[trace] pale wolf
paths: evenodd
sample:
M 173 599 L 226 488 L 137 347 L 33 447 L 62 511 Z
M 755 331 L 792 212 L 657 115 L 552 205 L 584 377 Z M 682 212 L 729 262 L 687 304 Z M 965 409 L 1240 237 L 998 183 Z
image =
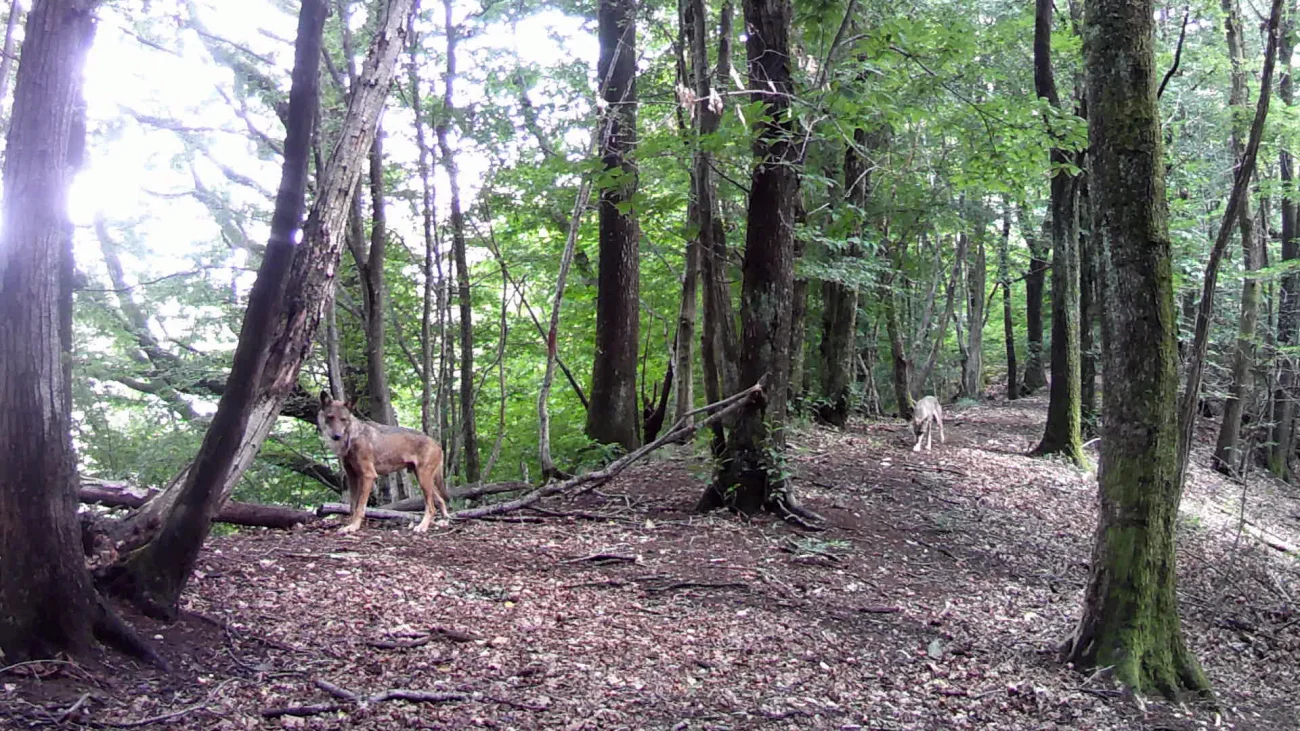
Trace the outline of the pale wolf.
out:
M 444 517 L 449 517 L 446 501 L 449 497 L 445 485 L 443 471 L 443 451 L 436 441 L 419 431 L 374 423 L 354 415 L 349 403 L 333 400 L 328 392 L 321 391 L 318 425 L 343 466 L 350 500 L 350 521 L 339 529 L 339 533 L 350 533 L 359 529 L 363 521 L 368 499 L 376 477 L 409 468 L 416 474 L 425 498 L 425 511 L 422 521 L 413 528 L 417 532 L 426 532 L 434 516 L 436 502 Z
M 917 452 L 921 451 L 921 442 L 925 438 L 927 451 L 931 449 L 932 441 L 932 429 L 934 425 L 938 425 L 941 443 L 945 442 L 943 427 L 943 410 L 937 398 L 933 396 L 925 396 L 914 405 L 911 427 L 917 439 L 912 451 Z

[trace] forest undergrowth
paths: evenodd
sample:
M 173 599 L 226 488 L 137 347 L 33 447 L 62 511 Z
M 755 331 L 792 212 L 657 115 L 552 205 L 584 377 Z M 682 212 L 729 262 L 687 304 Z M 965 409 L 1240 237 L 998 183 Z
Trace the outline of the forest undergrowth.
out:
M 801 533 L 780 522 L 691 513 L 708 466 L 686 455 L 663 455 L 590 494 L 511 515 L 444 525 L 423 536 L 373 521 L 355 536 L 336 536 L 334 519 L 293 532 L 253 531 L 210 539 L 175 625 L 131 616 L 174 667 L 167 674 L 107 653 L 93 663 L 43 662 L 0 669 L 0 717 L 6 728 L 332 729 L 336 728 L 793 729 L 1296 729 L 1295 699 L 1300 697 L 1300 558 L 1300 493 L 1258 473 L 1243 487 L 1207 469 L 1214 429 L 1200 434 L 1178 534 L 1181 610 L 1187 637 L 1216 688 L 1219 710 L 1126 697 L 1102 674 L 1083 676 L 1055 660 L 1078 615 L 1097 510 L 1092 476 L 1064 463 L 1025 457 L 1041 435 L 1046 397 L 950 409 L 946 444 L 913 454 L 908 428 L 901 420 L 855 421 L 844 432 L 805 427 L 794 435 L 791 464 L 801 499 L 833 524 L 823 533 Z

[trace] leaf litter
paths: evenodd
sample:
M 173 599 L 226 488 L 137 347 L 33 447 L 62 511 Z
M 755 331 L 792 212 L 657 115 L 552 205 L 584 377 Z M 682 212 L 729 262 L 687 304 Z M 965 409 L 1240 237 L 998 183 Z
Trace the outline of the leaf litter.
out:
M 802 499 L 832 523 L 826 532 L 804 533 L 772 519 L 692 514 L 709 465 L 687 454 L 656 458 L 594 492 L 523 513 L 538 522 L 467 521 L 422 536 L 372 520 L 360 534 L 338 536 L 334 520 L 290 532 L 254 530 L 211 539 L 183 599 L 182 619 L 168 626 L 130 615 L 175 668 L 166 675 L 112 654 L 0 670 L 0 718 L 5 728 L 334 729 L 451 728 L 668 729 L 1297 729 L 1293 700 L 1300 697 L 1300 563 L 1278 547 L 1300 543 L 1300 502 L 1294 489 L 1256 474 L 1243 487 L 1207 470 L 1209 433 L 1197 447 L 1179 526 L 1180 599 L 1185 634 L 1216 688 L 1220 709 L 1127 696 L 1102 673 L 1083 674 L 1056 663 L 1056 653 L 1078 619 L 1096 517 L 1095 477 L 1087 471 L 1025 455 L 1041 432 L 1045 403 L 1039 398 L 952 410 L 945 444 L 914 454 L 906 425 L 896 419 L 854 423 L 845 431 L 802 428 L 792 436 L 794 481 Z

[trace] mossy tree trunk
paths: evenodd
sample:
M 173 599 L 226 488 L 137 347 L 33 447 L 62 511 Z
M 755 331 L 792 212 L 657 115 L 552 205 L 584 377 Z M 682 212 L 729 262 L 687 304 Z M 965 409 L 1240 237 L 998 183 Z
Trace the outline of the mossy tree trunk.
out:
M 1184 641 L 1178 611 L 1175 558 L 1176 517 L 1180 499 L 1179 458 L 1177 331 L 1173 299 L 1172 260 L 1156 92 L 1154 7 L 1152 0 L 1090 0 L 1085 23 L 1087 92 L 1090 121 L 1090 174 L 1096 238 L 1108 255 L 1103 336 L 1103 370 L 1104 380 L 1099 515 L 1082 615 L 1063 656 L 1081 669 L 1111 666 L 1118 680 L 1139 692 L 1208 692 L 1208 681 Z
M 1030 252 L 1030 262 L 1025 276 L 1027 348 L 1024 374 L 1022 381 L 1022 395 L 1030 395 L 1047 384 L 1043 356 L 1043 321 L 1042 314 L 1046 274 L 1049 267 L 1046 248 L 1047 244 L 1042 234 L 1032 234 L 1032 227 L 1026 224 L 1030 221 L 1026 211 L 1022 206 L 1019 218 Z M 1045 222 L 1043 228 L 1047 229 L 1051 222 Z
M 1074 162 L 1067 151 L 1053 145 L 1050 151 L 1051 178 L 1050 189 L 1052 256 L 1052 306 L 1051 376 L 1047 421 L 1042 439 L 1032 453 L 1038 455 L 1060 455 L 1076 464 L 1083 464 L 1081 425 L 1079 320 L 1079 274 L 1076 201 L 1078 179 L 1066 170 Z M 1037 0 L 1034 48 L 1036 93 L 1055 107 L 1061 106 L 1053 76 L 1051 52 L 1052 0 Z

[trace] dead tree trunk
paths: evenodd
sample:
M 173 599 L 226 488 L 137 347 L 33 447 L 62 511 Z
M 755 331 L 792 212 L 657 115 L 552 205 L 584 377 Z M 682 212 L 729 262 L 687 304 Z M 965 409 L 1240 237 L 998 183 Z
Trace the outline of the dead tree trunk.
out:
M 273 322 L 263 323 L 246 314 L 253 331 L 269 327 L 270 348 L 263 356 L 245 351 L 242 368 L 255 368 L 258 378 L 240 387 L 252 391 L 231 402 L 244 408 L 228 416 L 224 429 L 219 429 L 216 418 L 209 432 L 216 443 L 202 451 L 173 487 L 144 507 L 132 520 L 145 527 L 156 522 L 162 527 L 151 542 L 117 568 L 121 588 L 156 605 L 173 606 L 207 532 L 205 522 L 226 499 L 258 451 L 287 398 L 297 386 L 297 372 L 313 340 L 324 303 L 330 291 L 353 192 L 388 92 L 396 57 L 400 51 L 412 0 L 390 0 L 378 23 L 358 84 L 340 129 L 339 138 L 319 179 L 316 198 L 298 239 L 298 219 L 280 221 L 292 258 L 287 282 L 278 288 L 285 294 L 259 306 L 259 310 L 274 304 L 279 313 Z M 228 389 L 241 381 L 232 375 Z M 263 267 L 271 257 L 269 248 Z

